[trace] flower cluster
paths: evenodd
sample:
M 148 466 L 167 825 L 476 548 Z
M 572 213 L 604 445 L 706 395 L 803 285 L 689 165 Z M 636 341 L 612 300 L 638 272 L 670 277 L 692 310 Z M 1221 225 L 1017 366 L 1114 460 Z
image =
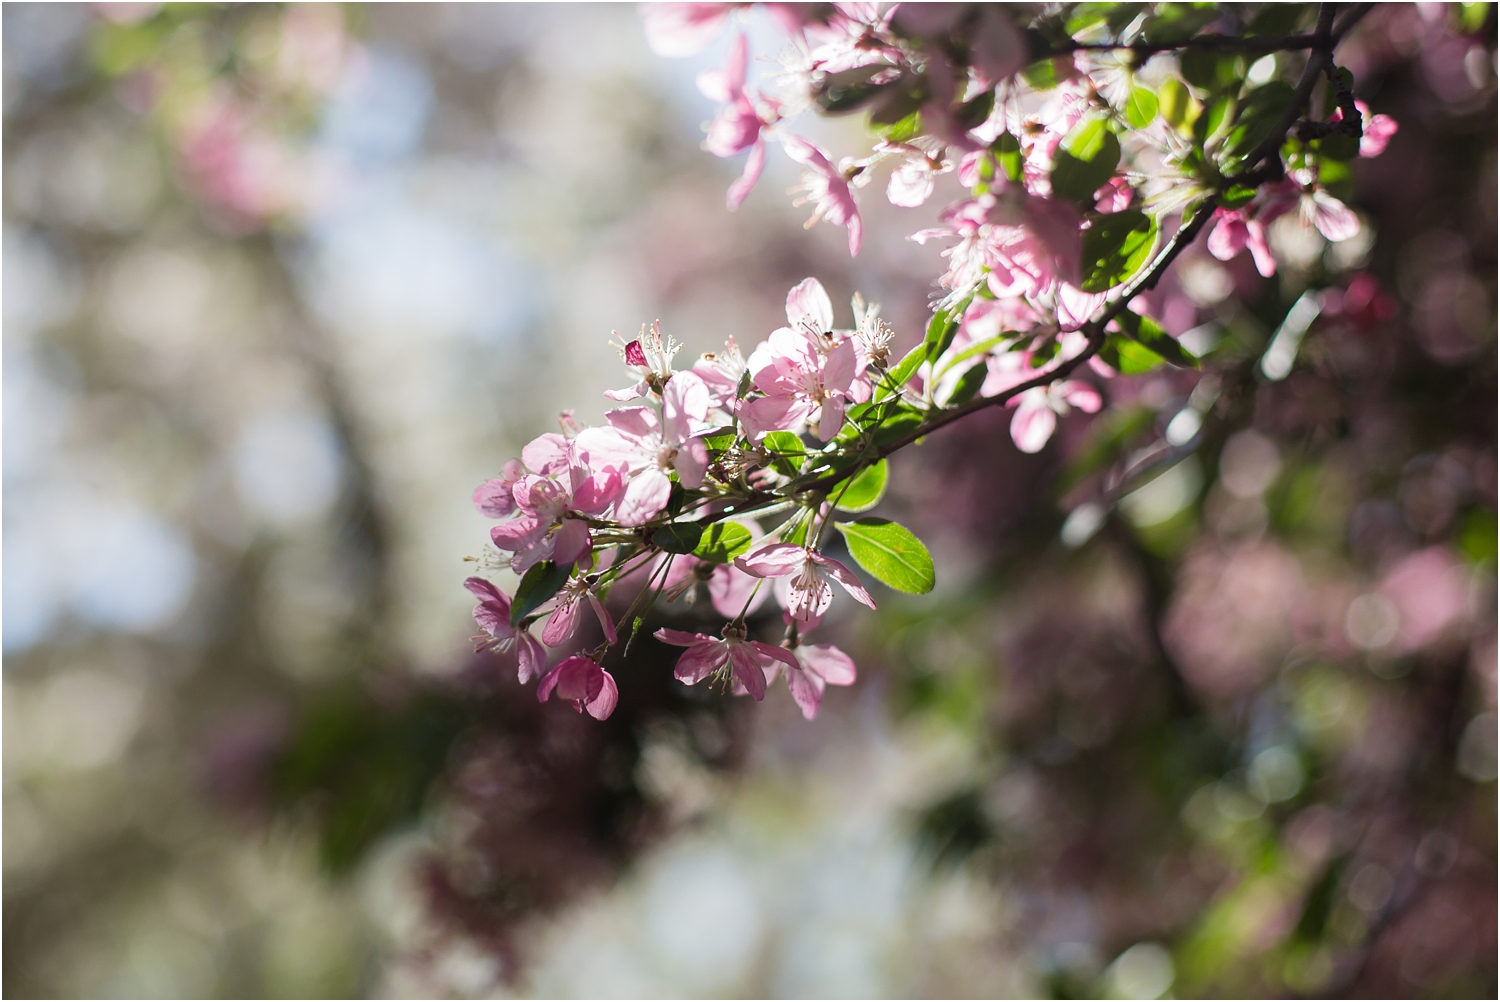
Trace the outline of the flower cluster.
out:
M 927 336 L 898 359 L 878 309 L 855 296 L 852 327 L 836 328 L 832 301 L 815 278 L 788 292 L 785 323 L 744 357 L 736 344 L 677 369 L 678 344 L 653 325 L 619 348 L 632 378 L 601 426 L 579 429 L 566 412 L 561 433 L 541 435 L 473 496 L 510 568 L 523 575 L 514 598 L 481 579 L 469 579 L 488 645 L 518 649 L 522 680 L 540 676 L 539 698 L 556 693 L 602 720 L 619 696 L 602 658 L 620 639 L 605 600 L 616 583 L 634 589 L 620 620 L 634 633 L 656 598 L 692 600 L 701 586 L 726 622 L 718 636 L 661 628 L 658 639 L 685 648 L 675 674 L 688 685 L 708 679 L 758 700 L 780 674 L 808 718 L 816 714 L 825 685 L 852 683 L 855 665 L 837 648 L 803 642 L 831 606 L 835 584 L 872 610 L 876 604 L 859 575 L 824 551 L 837 538 L 870 576 L 899 591 L 928 592 L 935 581 L 928 551 L 904 526 L 877 517 L 847 518 L 875 506 L 885 486 L 886 457 L 933 430 L 987 405 L 1013 408 L 1010 435 L 1024 453 L 1043 450 L 1065 414 L 1101 410 L 1109 377 L 1163 365 L 1200 366 L 1143 296 L 1201 231 L 1208 230 L 1207 252 L 1225 262 L 1248 250 L 1262 276 L 1278 266 L 1267 226 L 1287 214 L 1335 243 L 1356 236 L 1363 224 L 1332 190 L 1348 184 L 1347 160 L 1380 154 L 1398 127 L 1357 102 L 1333 60 L 1332 21 L 1285 46 L 1304 62 L 1297 87 L 1280 79 L 1281 57 L 1262 55 L 1252 71 L 1221 32 L 1235 15 L 1196 7 L 1123 15 L 1111 5 L 835 4 L 764 4 L 788 39 L 775 78 L 751 85 L 748 35 L 733 34 L 724 68 L 701 74 L 698 88 L 723 106 L 707 128 L 706 150 L 720 157 L 747 156 L 727 203 L 737 208 L 760 177 L 771 141 L 804 168 L 796 204 L 812 204 L 812 219 L 846 227 L 850 254 L 858 254 L 865 233 L 856 194 L 884 170 L 889 203 L 918 209 L 947 183 L 957 196 L 910 240 L 944 245 Z M 749 4 L 669 3 L 644 5 L 647 40 L 663 55 L 687 56 L 715 40 Z M 872 146 L 842 160 L 787 127 L 806 110 L 830 114 L 867 110 Z M 605 644 L 547 670 L 543 647 L 567 643 L 586 604 L 598 618 Z M 749 617 L 774 597 L 786 628 L 778 644 L 750 639 Z M 1322 121 L 1301 118 L 1321 79 L 1330 111 Z M 528 630 L 545 615 L 540 643 Z

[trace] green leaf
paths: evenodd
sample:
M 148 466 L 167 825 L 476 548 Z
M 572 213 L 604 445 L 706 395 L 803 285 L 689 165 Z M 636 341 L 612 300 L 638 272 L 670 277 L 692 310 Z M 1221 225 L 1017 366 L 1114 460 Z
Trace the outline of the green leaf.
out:
M 1462 32 L 1466 34 L 1475 34 L 1483 28 L 1489 18 L 1490 11 L 1495 4 L 1489 2 L 1471 2 L 1467 0 L 1459 5 L 1459 24 Z
M 1189 353 L 1155 321 L 1126 309 L 1116 317 L 1116 321 L 1131 339 L 1150 350 L 1154 354 L 1179 367 L 1199 368 L 1199 360 Z
M 935 312 L 928 325 L 924 342 L 927 349 L 925 360 L 937 360 L 948 347 L 956 334 L 969 300 L 965 300 L 949 309 L 940 309 Z
M 1001 134 L 991 145 L 991 149 L 995 154 L 1000 167 L 1011 181 L 1020 181 L 1024 167 L 1024 161 L 1021 153 L 1018 139 L 1010 133 L 1006 132 Z
M 560 565 L 549 561 L 533 565 L 523 576 L 512 601 L 511 612 L 511 625 L 519 625 L 522 619 L 554 595 L 568 581 L 571 565 Z
M 1291 34 L 1303 27 L 1311 26 L 1316 14 L 1316 4 L 1302 3 L 1266 3 L 1248 25 L 1245 33 L 1250 36 L 1283 35 Z
M 860 566 L 890 588 L 913 594 L 930 592 L 936 583 L 932 559 L 925 546 L 909 530 L 897 523 L 883 519 L 867 517 L 851 522 L 840 522 L 835 525 L 843 535 L 851 555 Z
M 1197 114 L 1196 102 L 1185 84 L 1175 78 L 1168 78 L 1158 88 L 1159 109 L 1163 118 L 1176 129 L 1180 129 L 1194 120 Z
M 716 435 L 704 436 L 702 440 L 706 448 L 712 451 L 723 451 L 732 447 L 736 437 L 733 433 L 725 433 Z
M 913 78 L 908 78 L 896 84 L 886 87 L 886 92 L 870 111 L 870 123 L 875 126 L 889 126 L 903 121 L 917 114 L 928 95 L 925 86 L 912 86 Z
M 829 498 L 839 510 L 849 512 L 862 512 L 874 507 L 884 495 L 888 479 L 888 463 L 882 459 L 874 464 L 866 467 L 850 480 L 842 481 L 830 491 Z
M 1145 128 L 1156 118 L 1159 106 L 1155 93 L 1145 87 L 1133 86 L 1125 108 L 1126 119 L 1135 128 Z
M 940 377 L 957 365 L 972 358 L 986 353 L 994 347 L 1007 340 L 1018 336 L 1017 332 L 1011 331 L 1005 331 L 1000 334 L 971 345 L 946 360 L 936 375 Z
M 1349 161 L 1355 159 L 1359 154 L 1360 141 L 1352 136 L 1345 134 L 1333 134 L 1322 138 L 1314 142 L 1312 146 L 1320 156 L 1336 161 Z
M 1233 209 L 1241 207 L 1252 201 L 1258 192 L 1257 188 L 1247 185 L 1232 185 L 1222 193 L 1220 203 L 1225 209 Z
M 875 121 L 873 115 L 869 124 L 870 131 L 886 141 L 893 143 L 903 143 L 922 133 L 921 115 L 919 111 L 915 111 L 898 121 L 891 123 L 879 123 Z
M 1057 86 L 1063 76 L 1059 71 L 1059 60 L 1066 57 L 1054 57 L 1033 63 L 1022 70 L 1021 77 L 1035 90 L 1047 90 Z M 1066 68 L 1061 73 L 1067 73 Z
M 1233 119 L 1239 105 L 1232 95 L 1224 94 L 1210 102 L 1205 113 L 1194 124 L 1194 135 L 1202 142 L 1220 134 Z
M 922 424 L 924 417 L 922 413 L 908 406 L 903 404 L 882 422 L 872 433 L 873 442 L 878 447 L 882 447 L 898 440 L 916 429 Z
M 1122 335 L 1110 333 L 1098 354 L 1099 359 L 1124 375 L 1135 375 L 1154 370 L 1164 364 L 1164 360 L 1150 350 Z
M 704 533 L 704 526 L 694 522 L 671 522 L 657 528 L 651 534 L 650 543 L 662 550 L 672 553 L 692 553 L 698 545 Z
M 883 65 L 871 65 L 829 74 L 819 80 L 815 87 L 813 97 L 816 103 L 828 114 L 841 114 L 851 112 L 876 99 L 890 84 L 876 85 L 868 83 L 872 77 L 886 69 Z
M 805 446 L 799 436 L 792 432 L 783 430 L 768 433 L 763 442 L 763 447 L 771 457 L 770 464 L 776 471 L 786 476 L 794 476 L 800 471 L 806 452 Z
M 1156 13 L 1147 19 L 1143 27 L 1143 34 L 1146 41 L 1153 45 L 1181 43 L 1223 15 L 1215 3 L 1162 3 L 1157 5 Z
M 1251 91 L 1246 95 L 1234 127 L 1230 132 L 1225 147 L 1231 155 L 1240 156 L 1248 152 L 1267 137 L 1296 99 L 1296 89 L 1283 81 L 1273 81 Z
M 945 406 L 952 407 L 967 403 L 977 395 L 989 372 L 987 364 L 981 362 L 972 366 L 962 375 L 945 402 Z
M 1078 123 L 1063 140 L 1055 155 L 1051 178 L 1052 187 L 1055 194 L 1083 204 L 1092 204 L 1095 192 L 1109 180 L 1118 165 L 1121 151 L 1119 141 L 1109 129 L 1106 120 L 1099 116 L 1091 116 Z
M 877 400 L 892 396 L 913 376 L 922 363 L 926 360 L 928 347 L 925 341 L 909 351 L 887 374 L 876 394 Z
M 1126 210 L 1121 212 L 1101 215 L 1094 218 L 1090 228 L 1083 233 L 1082 252 L 1083 281 L 1080 288 L 1089 293 L 1105 292 L 1129 280 L 1144 266 L 1154 249 L 1157 232 L 1155 220 L 1140 211 Z
M 728 563 L 748 550 L 753 540 L 752 533 L 743 525 L 728 520 L 709 525 L 692 551 L 693 556 L 714 563 Z
M 993 109 L 995 96 L 993 90 L 988 90 L 961 105 L 955 113 L 955 118 L 968 129 L 976 128 L 989 117 Z

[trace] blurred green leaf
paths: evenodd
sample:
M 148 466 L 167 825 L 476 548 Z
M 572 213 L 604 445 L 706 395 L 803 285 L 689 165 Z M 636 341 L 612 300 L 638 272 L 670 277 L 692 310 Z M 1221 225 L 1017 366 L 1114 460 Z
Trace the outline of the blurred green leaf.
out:
M 753 540 L 751 532 L 743 525 L 729 521 L 722 521 L 708 525 L 691 553 L 696 557 L 714 563 L 728 563 L 748 550 Z
M 1465 515 L 1457 540 L 1458 547 L 1471 562 L 1478 563 L 1494 563 L 1497 559 L 1497 520 L 1495 512 L 1481 508 L 1473 508 Z
M 1110 179 L 1118 165 L 1121 152 L 1119 142 L 1102 116 L 1090 116 L 1078 123 L 1063 140 L 1055 155 L 1051 176 L 1052 187 L 1055 194 L 1079 203 L 1091 205 L 1096 191 Z
M 1147 19 L 1143 27 L 1143 34 L 1146 41 L 1152 45 L 1175 44 L 1186 40 L 1223 15 L 1217 4 L 1207 3 L 1161 3 L 1156 6 L 1156 12 Z
M 1160 106 L 1155 93 L 1144 87 L 1137 85 L 1132 88 L 1125 109 L 1126 120 L 1135 128 L 1146 128 L 1156 117 Z
M 1083 233 L 1082 246 L 1083 280 L 1080 287 L 1085 292 L 1100 293 L 1119 286 L 1135 275 L 1149 259 L 1154 249 L 1157 231 L 1154 219 L 1138 211 L 1126 210 L 1093 217 L 1090 228 Z

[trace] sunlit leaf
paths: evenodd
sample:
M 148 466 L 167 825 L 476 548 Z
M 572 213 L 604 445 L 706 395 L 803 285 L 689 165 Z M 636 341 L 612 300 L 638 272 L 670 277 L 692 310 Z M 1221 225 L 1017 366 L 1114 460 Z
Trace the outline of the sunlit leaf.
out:
M 839 510 L 849 512 L 862 512 L 874 507 L 884 496 L 888 479 L 888 463 L 883 459 L 862 470 L 849 481 L 842 482 L 829 492 L 829 499 L 834 502 Z
M 926 548 L 917 537 L 898 523 L 883 519 L 867 517 L 851 522 L 835 523 L 845 540 L 851 555 L 860 566 L 889 587 L 906 593 L 919 594 L 931 591 L 935 583 L 933 562 Z
M 1080 121 L 1063 140 L 1055 155 L 1051 176 L 1052 187 L 1055 194 L 1079 203 L 1092 204 L 1095 192 L 1109 180 L 1118 165 L 1121 152 L 1120 144 L 1103 117 L 1093 116 Z
M 692 551 L 693 556 L 714 563 L 727 563 L 748 550 L 753 540 L 752 534 L 745 526 L 731 521 L 722 521 L 710 525 L 704 530 L 699 541 Z

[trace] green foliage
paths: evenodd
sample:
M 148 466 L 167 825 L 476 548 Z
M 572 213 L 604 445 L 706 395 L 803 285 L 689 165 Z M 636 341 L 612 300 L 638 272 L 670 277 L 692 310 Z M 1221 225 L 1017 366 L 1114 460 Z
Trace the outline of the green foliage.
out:
M 728 563 L 748 550 L 752 544 L 753 538 L 749 530 L 743 525 L 729 521 L 721 521 L 710 525 L 704 530 L 697 544 L 692 551 L 693 556 L 712 563 Z
M 1457 539 L 1458 547 L 1467 558 L 1475 563 L 1495 563 L 1497 556 L 1497 518 L 1495 512 L 1475 507 L 1465 516 Z
M 1000 135 L 992 145 L 998 163 L 1008 179 L 1012 181 L 1021 181 L 1024 163 L 1018 139 L 1012 133 L 1007 132 Z
M 877 401 L 895 395 L 899 390 L 915 373 L 928 356 L 929 346 L 925 341 L 912 349 L 888 372 L 887 378 L 883 380 L 875 395 Z
M 1107 120 L 1101 116 L 1090 116 L 1079 122 L 1063 140 L 1057 151 L 1051 175 L 1052 189 L 1057 195 L 1082 204 L 1092 204 L 1095 192 L 1109 180 L 1118 166 L 1121 153 L 1119 141 L 1109 129 Z
M 1174 44 L 1184 41 L 1220 17 L 1222 13 L 1217 4 L 1209 3 L 1162 3 L 1157 5 L 1155 13 L 1147 19 L 1143 27 L 1143 34 L 1146 41 L 1152 45 Z
M 290 742 L 272 766 L 272 786 L 278 800 L 291 803 L 315 794 L 321 806 L 320 853 L 324 866 L 334 873 L 346 873 L 379 837 L 418 816 L 429 788 L 446 765 L 453 742 L 467 721 L 456 703 L 431 695 L 420 697 L 398 710 L 377 709 L 356 692 L 340 691 L 328 694 L 305 710 Z
M 988 368 L 986 364 L 974 364 L 959 379 L 947 401 L 947 406 L 957 406 L 967 403 L 977 395 L 983 384 L 988 374 Z
M 862 512 L 874 507 L 884 496 L 888 480 L 888 462 L 883 459 L 864 468 L 850 480 L 842 481 L 831 490 L 829 496 L 839 510 L 853 513 Z
M 567 582 L 572 565 L 561 565 L 548 561 L 534 565 L 523 575 L 512 602 L 511 613 L 512 625 L 519 625 L 522 619 L 554 595 Z
M 1272 81 L 1249 92 L 1244 98 L 1237 118 L 1227 138 L 1225 149 L 1231 156 L 1242 156 L 1266 139 L 1297 98 L 1295 89 L 1283 81 Z
M 1064 65 L 1062 61 L 1067 57 L 1054 57 L 1033 63 L 1022 70 L 1022 77 L 1034 90 L 1045 91 L 1057 86 L 1071 68 L 1071 61 Z
M 652 533 L 650 539 L 651 544 L 666 552 L 675 553 L 693 553 L 698 546 L 704 534 L 704 525 L 692 522 L 672 522 L 657 528 Z
M 1149 89 L 1136 84 L 1132 88 L 1124 110 L 1127 122 L 1134 128 L 1144 128 L 1157 118 L 1159 104 L 1156 94 Z
M 1116 316 L 1116 321 L 1125 333 L 1132 339 L 1172 364 L 1186 368 L 1200 368 L 1199 361 L 1189 353 L 1154 320 L 1126 309 Z
M 1165 359 L 1134 341 L 1117 334 L 1110 334 L 1099 353 L 1100 359 L 1123 374 L 1134 375 L 1150 371 L 1163 365 Z
M 1168 78 L 1158 88 L 1159 111 L 1163 118 L 1176 129 L 1180 129 L 1194 121 L 1198 112 L 1196 103 L 1186 85 L 1175 78 Z
M 1157 233 L 1156 220 L 1134 209 L 1116 213 L 1099 215 L 1093 218 L 1090 228 L 1083 233 L 1082 248 L 1083 281 L 1080 287 L 1086 292 L 1101 293 L 1120 285 L 1138 273 L 1150 258 L 1154 250 Z
M 924 341 L 926 352 L 924 360 L 934 361 L 947 350 L 956 334 L 970 300 L 966 299 L 960 303 L 949 308 L 936 311 L 928 324 Z
M 785 476 L 795 476 L 800 470 L 806 455 L 806 448 L 800 437 L 791 431 L 772 431 L 765 436 L 763 446 L 770 456 L 770 464 L 773 469 Z
M 1058 484 L 1059 492 L 1066 492 L 1122 455 L 1152 425 L 1156 411 L 1139 405 L 1120 409 L 1112 409 L 1098 419 L 1090 429 L 1088 437 L 1069 463 Z
M 926 548 L 916 536 L 898 523 L 884 519 L 868 517 L 851 522 L 840 522 L 835 525 L 843 535 L 851 555 L 859 565 L 887 586 L 906 593 L 919 594 L 931 591 L 935 583 L 933 562 Z

